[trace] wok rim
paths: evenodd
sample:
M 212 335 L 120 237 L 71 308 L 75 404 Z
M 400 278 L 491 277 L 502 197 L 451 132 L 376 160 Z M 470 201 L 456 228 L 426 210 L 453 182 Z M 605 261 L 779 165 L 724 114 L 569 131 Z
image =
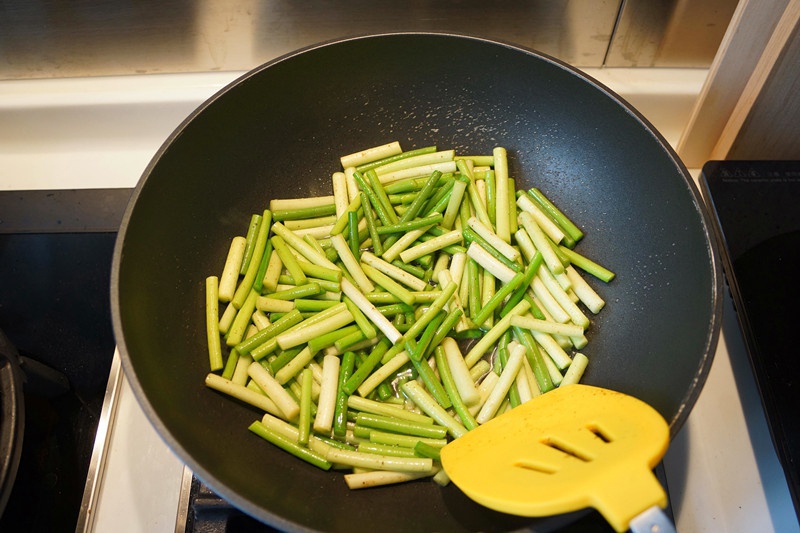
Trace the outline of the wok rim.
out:
M 723 296 L 722 270 L 719 248 L 713 233 L 708 205 L 686 167 L 664 136 L 633 106 L 601 82 L 577 68 L 550 55 L 516 43 L 462 33 L 421 31 L 397 31 L 391 32 L 362 34 L 326 40 L 291 51 L 255 67 L 239 76 L 217 91 L 198 106 L 175 128 L 159 147 L 143 171 L 133 190 L 121 221 L 113 252 L 110 285 L 112 324 L 123 369 L 138 403 L 159 436 L 178 458 L 199 478 L 204 481 L 234 506 L 271 525 L 287 531 L 318 531 L 291 521 L 240 495 L 194 459 L 162 421 L 139 380 L 125 340 L 119 302 L 119 277 L 125 239 L 130 221 L 141 193 L 162 157 L 195 119 L 222 97 L 241 84 L 273 66 L 317 49 L 358 41 L 400 36 L 418 37 L 427 36 L 461 39 L 502 47 L 537 58 L 565 71 L 594 87 L 616 103 L 639 122 L 663 149 L 682 178 L 684 186 L 689 190 L 694 210 L 698 213 L 708 251 L 712 304 L 704 351 L 691 384 L 681 400 L 679 409 L 668 422 L 671 442 L 682 427 L 698 399 L 709 374 L 718 343 L 722 322 Z

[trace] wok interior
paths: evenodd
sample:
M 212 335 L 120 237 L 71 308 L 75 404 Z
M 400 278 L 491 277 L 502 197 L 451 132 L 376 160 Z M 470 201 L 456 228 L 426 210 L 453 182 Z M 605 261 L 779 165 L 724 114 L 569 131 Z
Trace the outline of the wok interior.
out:
M 677 430 L 700 391 L 717 338 L 718 268 L 698 198 L 681 165 L 636 114 L 610 94 L 559 63 L 519 49 L 475 39 L 437 35 L 393 35 L 345 41 L 304 51 L 252 72 L 210 101 L 174 134 L 147 169 L 124 222 L 115 259 L 113 287 L 114 323 L 127 374 L 146 412 L 171 447 L 212 488 L 244 510 L 283 529 L 358 530 L 468 530 L 501 531 L 520 528 L 530 520 L 496 514 L 470 502 L 455 488 L 423 482 L 363 491 L 348 491 L 339 474 L 319 471 L 253 436 L 246 428 L 260 413 L 204 388 L 203 379 L 207 371 L 203 290 L 205 276 L 220 273 L 231 237 L 244 233 L 251 214 L 265 209 L 269 199 L 330 194 L 330 177 L 341 155 L 398 139 L 405 150 L 432 144 L 470 154 L 489 154 L 494 146 L 506 146 L 517 188 L 539 187 L 580 225 L 587 236 L 577 249 L 615 271 L 618 277 L 608 285 L 589 279 L 608 303 L 590 327 L 585 354 L 591 359 L 584 382 L 623 391 L 651 403 Z

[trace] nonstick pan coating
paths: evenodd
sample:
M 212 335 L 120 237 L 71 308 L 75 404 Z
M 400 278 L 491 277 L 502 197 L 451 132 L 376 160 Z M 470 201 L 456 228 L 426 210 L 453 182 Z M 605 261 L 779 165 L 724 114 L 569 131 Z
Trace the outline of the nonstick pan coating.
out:
M 112 286 L 113 320 L 125 371 L 146 414 L 171 448 L 213 489 L 244 511 L 282 530 L 365 531 L 507 531 L 530 527 L 540 531 L 571 517 L 533 522 L 488 511 L 471 502 L 454 487 L 421 482 L 371 490 L 349 491 L 339 474 L 319 471 L 248 433 L 247 426 L 261 414 L 204 388 L 207 360 L 204 318 L 204 277 L 220 272 L 231 237 L 244 233 L 251 214 L 264 210 L 269 199 L 330 194 L 330 177 L 341 155 L 398 139 L 405 150 L 433 144 L 471 154 L 489 154 L 494 146 L 506 146 L 518 188 L 538 186 L 582 227 L 586 236 L 579 249 L 618 273 L 610 284 L 591 281 L 608 303 L 588 331 L 590 364 L 583 382 L 623 391 L 649 402 L 669 420 L 673 435 L 686 418 L 703 385 L 716 345 L 721 314 L 720 267 L 700 197 L 685 168 L 662 138 L 635 110 L 597 83 L 556 60 L 515 46 L 462 36 L 431 34 L 395 34 L 348 39 L 305 49 L 255 69 L 212 97 L 180 126 L 157 153 L 136 188 L 121 227 L 114 258 Z

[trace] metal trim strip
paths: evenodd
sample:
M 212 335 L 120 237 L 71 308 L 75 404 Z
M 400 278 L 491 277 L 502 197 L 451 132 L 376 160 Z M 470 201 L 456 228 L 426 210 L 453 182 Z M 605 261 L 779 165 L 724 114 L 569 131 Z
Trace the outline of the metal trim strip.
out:
M 96 509 L 107 456 L 118 404 L 119 393 L 121 388 L 123 373 L 119 353 L 115 350 L 100 416 L 82 500 L 76 527 L 76 533 L 89 532 L 93 530 L 93 523 Z

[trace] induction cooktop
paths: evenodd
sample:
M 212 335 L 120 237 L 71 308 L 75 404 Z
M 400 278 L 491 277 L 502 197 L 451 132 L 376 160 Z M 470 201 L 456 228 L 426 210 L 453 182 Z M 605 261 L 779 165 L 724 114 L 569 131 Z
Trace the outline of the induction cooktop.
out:
M 11 488 L 8 503 L 0 516 L 0 531 L 75 532 L 98 423 L 115 346 L 111 322 L 109 290 L 111 261 L 117 229 L 131 192 L 130 188 L 100 190 L 0 191 L 0 327 L 19 354 L 24 374 L 23 428 L 14 438 L 21 450 L 16 475 L 6 480 Z
M 800 400 L 800 354 L 795 334 L 798 329 L 796 315 L 800 298 L 798 279 L 800 262 L 800 161 L 710 161 L 703 167 L 700 182 L 714 214 L 714 230 L 722 248 L 724 269 L 776 451 L 787 480 L 795 509 L 800 516 L 800 414 L 797 410 Z

